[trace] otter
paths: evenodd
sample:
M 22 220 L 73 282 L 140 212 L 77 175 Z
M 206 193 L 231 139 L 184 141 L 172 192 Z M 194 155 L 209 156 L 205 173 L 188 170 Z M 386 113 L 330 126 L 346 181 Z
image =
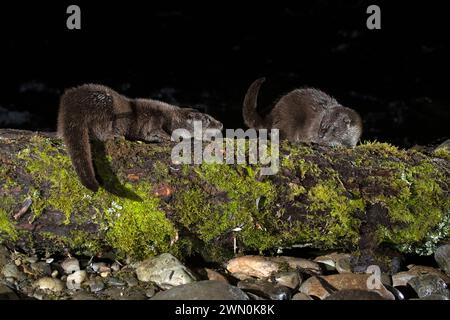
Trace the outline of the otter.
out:
M 94 192 L 98 191 L 99 185 L 95 175 L 91 152 L 90 140 L 97 140 L 104 141 L 118 137 L 123 137 L 128 140 L 140 140 L 146 142 L 159 142 L 170 141 L 172 131 L 178 128 L 183 128 L 192 133 L 194 121 L 201 121 L 204 129 L 222 129 L 222 123 L 210 116 L 191 108 L 182 108 L 160 101 L 149 99 L 132 99 L 120 94 L 106 86 L 94 84 L 85 84 L 80 86 L 66 90 L 60 99 L 57 128 L 57 134 L 65 143 L 74 168 L 82 183 L 85 187 Z
M 243 106 L 243 116 L 245 124 L 250 128 L 261 129 L 266 129 L 275 128 L 280 130 L 280 138 L 295 142 L 310 142 L 328 146 L 341 146 L 354 147 L 357 143 L 362 133 L 362 121 L 357 112 L 340 104 L 332 97 L 317 89 L 311 88 L 296 89 L 281 97 L 267 116 L 263 118 L 257 111 L 257 97 L 261 86 L 266 78 L 259 78 L 251 84 L 245 96 Z

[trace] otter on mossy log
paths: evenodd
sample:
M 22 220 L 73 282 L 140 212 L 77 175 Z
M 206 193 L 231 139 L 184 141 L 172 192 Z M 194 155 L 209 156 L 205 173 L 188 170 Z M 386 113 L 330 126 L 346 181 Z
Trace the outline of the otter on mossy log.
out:
M 310 142 L 330 146 L 341 146 L 354 147 L 359 140 L 362 133 L 362 120 L 356 111 L 341 105 L 333 98 L 320 90 L 312 88 L 295 89 L 280 98 L 271 111 L 264 119 L 257 111 L 257 98 L 260 87 L 266 78 L 260 78 L 253 82 L 249 88 L 246 94 L 243 105 L 243 115 L 245 123 L 248 127 L 258 129 L 280 129 L 280 139 L 286 139 L 292 142 Z
M 63 138 L 74 167 L 83 185 L 94 192 L 98 190 L 99 184 L 95 176 L 89 140 L 97 140 L 104 141 L 122 136 L 129 140 L 141 140 L 147 142 L 157 142 L 170 141 L 172 131 L 179 128 L 183 128 L 193 132 L 193 121 L 201 121 L 203 128 L 222 129 L 222 124 L 210 116 L 190 108 L 182 108 L 159 101 L 150 99 L 131 99 L 120 94 L 106 86 L 93 84 L 86 84 L 81 86 L 67 90 L 61 97 L 58 119 L 58 135 Z

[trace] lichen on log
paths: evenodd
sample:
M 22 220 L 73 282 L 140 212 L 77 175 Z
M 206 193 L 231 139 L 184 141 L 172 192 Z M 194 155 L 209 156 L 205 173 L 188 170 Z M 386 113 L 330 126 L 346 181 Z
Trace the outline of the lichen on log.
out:
M 170 252 L 180 257 L 197 253 L 212 261 L 222 261 L 232 255 L 235 243 L 239 251 L 262 251 L 298 245 L 326 249 L 366 250 L 386 246 L 402 252 L 431 254 L 438 242 L 449 237 L 450 223 L 449 175 L 450 165 L 448 152 L 426 154 L 412 150 L 403 150 L 385 143 L 365 142 L 353 149 L 324 147 L 283 142 L 280 147 L 280 170 L 276 175 L 262 176 L 257 165 L 202 164 L 198 165 L 173 164 L 170 157 L 173 144 L 147 144 L 119 139 L 102 144 L 93 142 L 94 165 L 103 186 L 96 194 L 84 188 L 77 178 L 62 142 L 52 134 L 2 129 L 0 133 L 0 240 L 21 250 L 51 253 L 66 250 L 76 254 L 100 255 L 104 252 L 113 252 L 119 257 L 141 258 L 163 252 Z

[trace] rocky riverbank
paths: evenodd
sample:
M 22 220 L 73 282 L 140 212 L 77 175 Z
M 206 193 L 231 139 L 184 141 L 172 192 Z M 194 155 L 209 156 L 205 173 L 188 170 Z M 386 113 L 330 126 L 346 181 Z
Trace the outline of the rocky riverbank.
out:
M 376 265 L 363 272 L 352 270 L 350 261 L 353 257 L 349 254 L 334 252 L 314 257 L 305 258 L 289 256 L 264 256 L 250 255 L 233 258 L 223 265 L 215 268 L 192 266 L 188 263 L 184 264 L 170 254 L 166 253 L 137 262 L 110 260 L 106 258 L 66 256 L 62 257 L 42 256 L 29 256 L 0 247 L 0 299 L 5 300 L 19 299 L 60 300 L 144 300 L 148 299 L 263 300 L 350 300 L 404 300 L 408 299 L 437 300 L 450 300 L 450 244 L 439 247 L 434 256 L 436 264 L 432 265 L 400 265 L 395 273 L 379 273 Z

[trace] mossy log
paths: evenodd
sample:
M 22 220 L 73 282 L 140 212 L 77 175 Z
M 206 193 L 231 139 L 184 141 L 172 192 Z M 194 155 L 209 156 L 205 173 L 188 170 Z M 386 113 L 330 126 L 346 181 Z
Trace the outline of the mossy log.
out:
M 412 150 L 401 150 L 386 143 L 366 142 L 353 149 L 320 147 L 283 142 L 280 147 L 280 169 L 277 174 L 262 176 L 257 165 L 202 164 L 198 165 L 174 164 L 170 159 L 172 144 L 149 144 L 118 139 L 104 144 L 93 143 L 94 162 L 99 180 L 103 186 L 96 194 L 82 187 L 73 169 L 62 142 L 52 134 L 2 129 L 0 133 L 0 241 L 26 252 L 54 253 L 68 251 L 74 254 L 100 255 L 111 251 L 119 257 L 141 258 L 163 252 L 171 252 L 181 257 L 197 252 L 211 261 L 222 261 L 237 251 L 260 251 L 297 246 L 309 246 L 322 249 L 371 250 L 382 246 L 405 252 L 432 253 L 436 245 L 449 236 L 450 222 L 449 177 L 450 165 L 448 152 L 442 151 L 427 154 Z

